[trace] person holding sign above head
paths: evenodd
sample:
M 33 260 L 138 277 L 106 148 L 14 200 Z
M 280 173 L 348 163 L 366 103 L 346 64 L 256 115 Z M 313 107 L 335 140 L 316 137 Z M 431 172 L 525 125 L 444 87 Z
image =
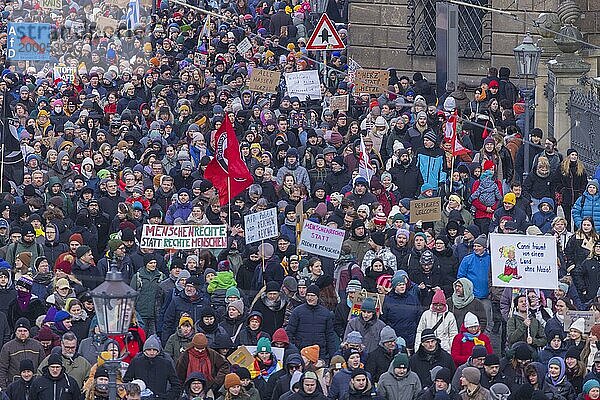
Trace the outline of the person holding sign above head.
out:
M 546 338 L 544 335 L 543 328 L 538 319 L 530 317 L 529 313 L 528 300 L 526 294 L 521 294 L 513 299 L 514 314 L 507 320 L 507 337 L 508 345 L 511 346 L 517 342 L 524 342 L 537 349 L 542 348 L 546 343 Z

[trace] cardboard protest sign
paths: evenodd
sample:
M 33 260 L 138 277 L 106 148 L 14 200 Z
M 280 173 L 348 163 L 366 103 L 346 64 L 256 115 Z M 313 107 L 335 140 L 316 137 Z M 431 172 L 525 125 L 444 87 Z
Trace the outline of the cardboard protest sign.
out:
M 378 94 L 383 93 L 387 90 L 389 78 L 389 71 L 385 70 L 374 70 L 360 69 L 356 71 L 354 82 L 355 84 L 354 89 L 354 93 L 361 93 Z
M 416 200 L 411 200 L 410 205 L 410 223 L 415 223 L 419 220 L 423 222 L 432 222 L 437 221 L 441 219 L 441 197 L 433 197 L 435 198 Z
M 55 10 L 63 8 L 62 7 L 62 0 L 40 0 L 39 4 L 42 9 L 51 9 Z
M 573 322 L 582 317 L 585 321 L 584 330 L 585 328 L 585 333 L 589 333 L 592 327 L 595 323 L 595 311 L 583 311 L 567 310 L 565 314 L 564 321 L 564 331 L 568 332 Z
M 307 70 L 305 71 L 301 71 L 286 73 L 285 76 L 287 90 L 290 97 L 298 97 L 302 101 L 306 101 L 307 97 L 313 100 L 322 98 L 319 76 L 319 72 L 316 70 Z
M 191 250 L 201 248 L 227 248 L 227 229 L 226 225 L 166 225 L 144 224 L 142 230 L 142 234 L 140 243 L 140 247 L 154 249 L 166 249 Z
M 340 229 L 332 228 L 312 222 L 313 221 L 305 220 L 303 224 L 298 248 L 309 253 L 329 258 L 338 259 L 340 255 L 342 245 L 345 235 L 345 231 Z
M 129 0 L 106 0 L 106 3 L 112 5 L 116 6 L 123 9 L 126 9 L 129 3 Z
M 281 74 L 279 71 L 272 71 L 258 68 L 254 68 L 250 76 L 249 86 L 249 90 L 264 93 L 277 93 L 277 89 L 279 85 Z
M 233 365 L 238 365 L 246 368 L 250 370 L 253 366 L 254 362 L 254 358 L 251 352 L 244 346 L 239 346 L 236 350 L 227 357 L 227 360 Z
M 244 216 L 244 232 L 246 244 L 248 244 L 278 236 L 279 234 L 277 215 L 277 208 L 272 208 L 270 209 Z
M 111 28 L 114 30 L 116 30 L 118 26 L 118 21 L 112 18 L 110 18 L 102 16 L 98 16 L 96 19 L 96 23 L 98 30 L 103 31 L 107 28 Z
M 280 370 L 283 366 L 283 362 L 285 349 L 272 346 L 271 351 L 275 356 L 277 359 L 277 366 L 275 370 L 276 371 Z M 256 354 L 257 350 L 257 346 L 245 346 L 248 351 L 252 354 Z
M 347 93 L 346 95 L 334 96 L 331 97 L 329 103 L 329 107 L 331 111 L 333 111 L 338 110 L 347 112 L 349 108 L 349 96 Z
M 492 278 L 492 285 L 499 287 L 535 288 L 544 289 L 556 289 L 558 285 L 557 244 L 554 236 L 536 236 L 520 235 L 490 234 L 490 247 Z
M 375 301 L 376 309 L 376 314 L 379 316 L 381 313 L 385 296 L 377 293 L 366 292 L 364 289 L 363 291 L 356 295 L 355 299 L 351 308 L 348 318 L 348 320 L 358 317 L 360 314 L 361 308 L 363 301 L 367 298 L 371 298 Z

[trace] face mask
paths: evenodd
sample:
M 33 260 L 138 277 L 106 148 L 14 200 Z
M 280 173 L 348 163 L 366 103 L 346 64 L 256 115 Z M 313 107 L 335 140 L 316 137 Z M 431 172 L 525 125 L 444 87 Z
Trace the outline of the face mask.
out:
M 62 107 L 55 107 L 54 109 L 55 113 L 61 113 L 62 111 Z
M 102 392 L 108 392 L 108 384 L 96 384 L 95 386 L 97 390 L 97 391 Z

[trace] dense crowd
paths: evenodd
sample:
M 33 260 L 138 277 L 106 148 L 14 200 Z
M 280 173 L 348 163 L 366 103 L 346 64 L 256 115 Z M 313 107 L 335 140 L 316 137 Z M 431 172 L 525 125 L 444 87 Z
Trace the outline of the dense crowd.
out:
M 448 81 L 445 93 L 437 93 L 421 72 L 406 76 L 391 68 L 388 85 L 376 95 L 354 91 L 356 66 L 343 51 L 327 51 L 326 74 L 321 75 L 322 100 L 288 97 L 284 73 L 324 68 L 305 47 L 315 21 L 314 3 L 243 0 L 189 4 L 220 14 L 222 18 L 162 0 L 153 16 L 131 25 L 127 11 L 117 6 L 80 0 L 55 13 L 29 1 L 4 3 L 0 21 L 52 23 L 51 63 L 6 60 L 7 33 L 0 34 L 5 69 L 1 75 L 4 145 L 13 160 L 12 140 L 25 161 L 3 163 L 0 212 L 0 400 L 100 400 L 109 398 L 109 360 L 119 360 L 117 399 L 210 400 L 476 400 L 499 399 L 596 400 L 600 398 L 600 235 L 599 173 L 589 176 L 575 149 L 557 149 L 555 139 L 532 125 L 530 140 L 523 141 L 525 105 L 507 67 L 491 68 L 476 88 Z M 489 233 L 555 236 L 559 285 L 553 290 L 490 287 Z M 205 172 L 215 152 L 215 134 L 228 118 L 254 183 L 225 205 Z M 127 334 L 109 336 L 101 332 L 90 293 L 113 268 L 139 293 Z M 227 225 L 227 248 L 183 251 L 139 247 L 143 224 Z M 339 259 L 320 257 L 297 249 L 301 218 L 346 231 Z M 279 236 L 259 244 L 246 244 L 243 216 L 276 207 Z M 439 221 L 410 223 L 410 201 L 441 196 L 442 210 Z M 255 67 L 283 73 L 276 95 L 249 91 L 249 75 Z M 331 1 L 323 5 L 346 42 L 347 3 Z M 333 95 L 350 95 L 347 111 L 329 107 Z M 591 320 L 564 321 L 568 310 L 591 311 Z M 76 68 L 72 79 L 54 73 L 53 63 Z M 237 44 L 248 36 L 253 49 L 239 55 Z M 97 27 L 98 17 L 112 17 L 118 25 Z M 447 134 L 451 116 L 457 116 L 456 139 Z M 245 348 L 249 356 L 235 364 L 231 357 Z M 469 151 L 455 153 L 455 139 Z

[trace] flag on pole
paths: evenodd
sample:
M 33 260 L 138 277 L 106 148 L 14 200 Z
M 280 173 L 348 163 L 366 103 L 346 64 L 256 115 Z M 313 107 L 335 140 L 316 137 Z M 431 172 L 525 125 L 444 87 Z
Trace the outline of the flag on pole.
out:
M 140 17 L 140 7 L 139 0 L 130 0 L 128 4 L 127 12 L 126 16 L 127 26 L 128 29 L 133 29 L 135 25 L 139 23 Z
M 207 15 L 203 26 L 200 32 L 198 40 L 198 46 L 201 46 L 203 43 L 203 39 L 206 38 L 208 39 L 206 40 L 210 40 L 210 15 Z
M 458 138 L 457 129 L 457 125 L 458 117 L 456 109 L 448 118 L 446 122 L 444 137 L 448 141 L 452 144 L 452 155 L 457 156 L 469 153 L 469 150 L 463 146 L 460 142 Z
M 208 164 L 204 175 L 214 186 L 218 190 L 221 207 L 228 204 L 230 200 L 240 194 L 253 183 L 253 178 L 241 157 L 239 144 L 234 130 L 229 118 L 225 117 L 224 122 L 215 134 L 215 154 L 212 160 Z
M 3 164 L 2 169 L 3 174 L 1 178 L 3 182 L 2 189 L 5 191 L 11 189 L 7 182 L 12 180 L 17 186 L 23 184 L 24 170 L 24 159 L 20 144 L 20 136 L 17 130 L 19 124 L 18 121 L 12 118 L 13 114 L 10 108 L 10 102 L 7 90 L 3 91 L 2 120 L 2 133 L 1 142 L 4 146 L 1 160 Z
M 370 183 L 371 179 L 375 173 L 374 168 L 370 163 L 370 159 L 369 155 L 366 150 L 363 136 L 361 136 L 360 146 L 359 161 L 359 176 L 363 177 Z
M 483 132 L 482 133 L 482 138 L 485 139 L 489 136 L 488 126 L 488 122 L 486 122 L 484 128 Z
M 355 78 L 356 71 L 363 68 L 354 60 L 354 59 L 350 57 L 348 61 L 348 71 L 347 69 L 348 81 L 349 83 L 353 83 Z

